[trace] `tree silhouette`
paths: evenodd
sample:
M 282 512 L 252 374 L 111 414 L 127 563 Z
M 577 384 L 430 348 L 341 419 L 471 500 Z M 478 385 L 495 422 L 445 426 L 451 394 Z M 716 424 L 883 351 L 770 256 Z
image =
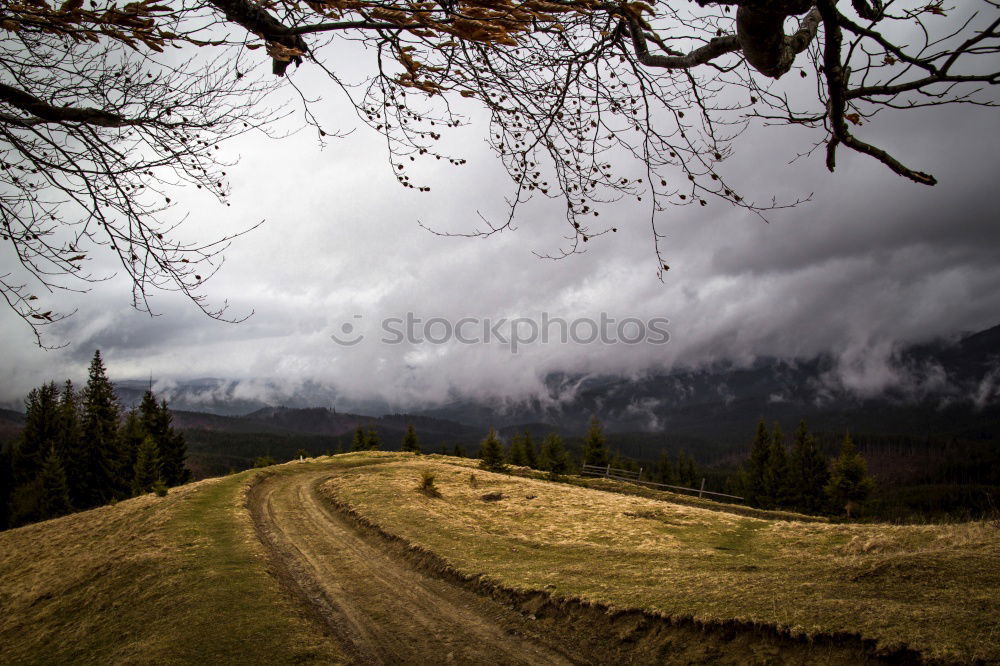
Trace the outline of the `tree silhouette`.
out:
M 870 495 L 874 488 L 874 480 L 868 475 L 866 462 L 857 450 L 849 433 L 844 438 L 840 454 L 833 462 L 830 471 L 830 479 L 826 487 L 826 491 L 834 505 L 844 510 L 849 519 Z
M 523 434 L 523 438 L 522 442 L 525 459 L 525 464 L 529 467 L 534 468 L 538 468 L 538 453 L 534 442 L 530 432 L 526 431 Z
M 786 507 L 790 502 L 792 497 L 791 478 L 781 425 L 776 422 L 772 430 L 763 477 L 764 498 L 762 506 L 769 508 L 775 508 Z
M 530 466 L 526 447 L 531 446 L 530 439 L 526 440 L 527 433 L 517 433 L 512 438 L 507 451 L 506 459 L 509 464 L 517 466 Z
M 381 446 L 381 440 L 377 430 L 374 426 L 370 426 L 365 435 L 365 444 L 367 450 L 379 450 Z
M 122 486 L 128 477 L 122 478 L 118 473 L 120 469 L 120 453 L 118 433 L 120 409 L 114 388 L 107 376 L 100 351 L 96 349 L 89 369 L 88 380 L 83 392 L 81 433 L 81 444 L 82 476 L 79 482 L 80 497 L 71 498 L 75 507 L 88 508 L 102 504 L 114 497 L 124 494 Z
M 758 423 L 754 439 L 751 445 L 749 460 L 746 472 L 746 481 L 745 498 L 748 503 L 754 506 L 765 507 L 770 506 L 772 499 L 769 495 L 765 479 L 770 457 L 771 437 L 762 418 Z
M 801 421 L 795 434 L 793 447 L 789 460 L 794 508 L 807 513 L 822 513 L 826 505 L 825 489 L 829 479 L 829 472 L 827 460 L 822 454 L 815 439 L 808 431 L 805 421 Z
M 539 464 L 541 469 L 549 472 L 550 478 L 555 479 L 569 471 L 569 456 L 565 449 L 562 438 L 557 433 L 550 433 L 542 442 Z
M 480 461 L 480 468 L 491 471 L 495 471 L 499 472 L 506 471 L 506 466 L 504 460 L 503 450 L 495 429 L 491 427 L 486 437 L 481 444 L 479 453 Z
M 417 453 L 420 453 L 421 449 L 418 441 L 416 433 L 412 424 L 408 424 L 402 442 L 401 450 Z
M 605 444 L 605 439 L 603 431 L 603 427 L 596 416 L 592 416 L 583 443 L 583 454 L 582 463 L 585 465 L 605 466 L 609 464 L 609 454 Z
M 366 434 L 362 426 L 358 425 L 353 434 L 351 448 L 352 451 L 359 451 L 366 450 L 368 447 Z
M 485 110 L 490 119 L 482 132 L 511 179 L 508 215 L 464 234 L 483 237 L 512 227 L 520 206 L 534 198 L 560 198 L 565 204 L 566 243 L 547 256 L 560 257 L 579 251 L 590 240 L 618 230 L 598 215 L 623 197 L 649 205 L 656 271 L 666 272 L 656 214 L 668 206 L 705 206 L 718 201 L 755 213 L 798 202 L 741 194 L 724 169 L 735 139 L 751 124 L 785 124 L 813 132 L 804 154 L 820 148 L 831 171 L 841 148 L 862 153 L 918 184 L 933 185 L 937 180 L 862 137 L 867 126 L 917 108 L 946 104 L 995 104 L 987 87 L 999 83 L 1000 23 L 993 0 L 974 0 L 952 9 L 938 0 L 907 7 L 894 0 L 855 0 L 849 5 L 828 0 L 704 0 L 692 4 L 569 0 L 463 0 L 435 3 L 371 0 L 321 2 L 224 0 L 176 4 L 91 2 L 15 3 L 4 7 L 0 81 L 0 241 L 10 244 L 19 261 L 0 277 L 0 293 L 43 342 L 41 329 L 67 315 L 45 307 L 44 294 L 53 289 L 77 289 L 103 277 L 87 269 L 94 252 L 111 252 L 133 285 L 133 305 L 147 311 L 155 289 L 179 290 L 210 316 L 238 320 L 246 315 L 207 303 L 204 288 L 233 236 L 195 245 L 181 239 L 170 193 L 180 185 L 202 189 L 228 204 L 227 163 L 219 145 L 283 116 L 265 103 L 275 86 L 295 75 L 291 63 L 323 72 L 356 108 L 359 120 L 385 136 L 390 167 L 403 188 L 429 190 L 410 170 L 418 160 L 464 165 L 466 160 L 439 147 L 443 132 L 468 122 L 459 99 Z M 343 119 L 323 118 L 311 95 L 297 87 L 305 120 L 322 144 L 348 130 Z M 359 85 L 346 84 L 343 51 L 352 46 L 368 77 Z M 270 60 L 268 74 L 254 66 Z
M 39 474 L 40 483 L 42 492 L 41 497 L 39 514 L 41 519 L 54 518 L 65 514 L 72 510 L 69 495 L 69 488 L 65 471 L 60 456 L 53 445 L 49 450 Z
M 138 495 L 150 492 L 156 482 L 161 480 L 161 463 L 159 457 L 159 449 L 154 439 L 150 436 L 146 436 L 138 448 L 134 469 L 133 482 L 133 493 Z

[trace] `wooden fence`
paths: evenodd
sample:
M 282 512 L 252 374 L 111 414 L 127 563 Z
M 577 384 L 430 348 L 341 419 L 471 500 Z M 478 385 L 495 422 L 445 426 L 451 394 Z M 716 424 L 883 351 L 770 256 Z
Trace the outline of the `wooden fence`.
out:
M 584 464 L 581 471 L 582 476 L 600 477 L 657 488 L 663 488 L 676 491 L 696 494 L 700 499 L 708 495 L 710 500 L 717 497 L 743 501 L 744 497 L 704 490 L 705 478 L 701 479 L 701 487 L 697 489 L 660 483 L 641 479 L 643 468 L 637 471 L 613 468 L 609 465 L 605 466 L 599 466 Z

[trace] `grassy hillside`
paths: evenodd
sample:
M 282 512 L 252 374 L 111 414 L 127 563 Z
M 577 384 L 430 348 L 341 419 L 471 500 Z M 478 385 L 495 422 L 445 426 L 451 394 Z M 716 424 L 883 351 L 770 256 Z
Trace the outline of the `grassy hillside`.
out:
M 338 648 L 318 631 L 284 595 L 268 574 L 242 500 L 252 472 L 173 488 L 165 499 L 149 495 L 97 509 L 0 533 L 0 663 L 63 663 L 86 664 L 131 663 L 224 663 L 241 654 L 240 663 L 335 663 L 342 660 Z
M 264 474 L 330 476 L 320 492 L 391 534 L 439 556 L 459 572 L 509 589 L 621 609 L 636 609 L 682 621 L 693 620 L 712 626 L 751 625 L 793 636 L 843 639 L 844 634 L 869 640 L 886 653 L 908 648 L 936 661 L 1000 661 L 1000 529 L 988 522 L 919 526 L 853 525 L 785 520 L 762 513 L 740 515 L 690 501 L 686 504 L 528 478 L 482 472 L 462 458 L 383 453 L 352 454 L 203 481 L 172 490 L 166 498 L 146 496 L 0 534 L 0 663 L 221 663 L 339 663 L 346 654 L 269 575 L 267 560 L 245 505 L 250 484 Z M 434 472 L 441 497 L 431 497 L 416 490 L 424 470 Z M 484 501 L 487 493 L 501 493 L 500 500 Z M 711 644 L 709 633 L 694 642 Z
M 967 661 L 1000 659 L 1000 530 L 987 522 L 928 526 L 845 525 L 756 518 L 475 470 L 471 462 L 455 464 L 442 458 L 410 460 L 351 471 L 330 480 L 324 487 L 330 495 L 387 532 L 443 557 L 451 566 L 467 574 L 479 574 L 514 590 L 544 590 L 554 595 L 602 603 L 618 609 L 639 608 L 674 618 L 691 618 L 711 624 L 735 620 L 774 627 L 794 635 L 817 636 L 856 634 L 887 651 L 907 647 L 931 659 Z M 415 490 L 422 470 L 435 472 L 441 498 L 432 498 Z M 504 494 L 499 502 L 481 499 L 490 491 Z

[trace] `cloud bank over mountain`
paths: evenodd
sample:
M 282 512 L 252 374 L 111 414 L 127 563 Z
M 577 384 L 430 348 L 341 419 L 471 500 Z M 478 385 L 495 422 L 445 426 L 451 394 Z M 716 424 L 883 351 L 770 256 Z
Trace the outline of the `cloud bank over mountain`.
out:
M 725 173 L 760 199 L 813 195 L 810 202 L 769 215 L 769 223 L 719 204 L 670 209 L 660 215 L 663 251 L 672 269 L 658 282 L 647 209 L 635 204 L 610 205 L 603 215 L 619 229 L 588 244 L 586 253 L 555 262 L 534 255 L 559 248 L 566 230 L 559 202 L 538 201 L 522 209 L 515 230 L 483 240 L 440 237 L 427 232 L 418 222 L 443 231 L 469 231 L 481 223 L 478 213 L 497 220 L 503 215 L 506 183 L 493 158 L 480 145 L 481 124 L 462 129 L 452 140 L 464 147 L 467 166 L 430 166 L 418 174 L 434 187 L 431 194 L 399 189 L 377 138 L 360 131 L 319 151 L 312 137 L 300 134 L 279 142 L 252 138 L 227 149 L 242 161 L 233 170 L 233 207 L 223 209 L 190 193 L 181 194 L 192 213 L 186 234 L 214 237 L 264 219 L 266 224 L 235 242 L 207 292 L 214 301 L 231 300 L 233 315 L 255 314 L 241 325 L 212 321 L 172 293 L 153 297 L 156 318 L 128 309 L 129 288 L 119 277 L 95 285 L 89 294 L 56 294 L 54 303 L 79 312 L 51 334 L 71 345 L 49 353 L 35 348 L 29 330 L 7 312 L 0 314 L 5 349 L 0 402 L 16 404 L 30 387 L 50 378 L 82 380 L 93 349 L 103 349 L 111 374 L 118 379 L 151 377 L 166 391 L 176 381 L 220 377 L 238 399 L 269 401 L 324 386 L 323 400 L 411 407 L 468 398 L 560 400 L 546 380 L 555 373 L 636 377 L 673 368 L 698 368 L 723 360 L 744 366 L 761 357 L 795 359 L 830 353 L 836 361 L 823 380 L 831 387 L 868 397 L 891 387 L 918 387 L 942 381 L 932 370 L 907 371 L 893 355 L 904 345 L 1000 324 L 1000 225 L 996 224 L 995 170 L 1000 141 L 992 109 L 931 109 L 917 119 L 865 125 L 868 135 L 896 149 L 904 161 L 935 172 L 941 184 L 931 189 L 904 181 L 870 159 L 845 153 L 835 174 L 827 173 L 818 154 L 790 162 L 810 147 L 795 129 L 756 128 L 739 139 Z M 381 320 L 408 314 L 457 322 L 462 317 L 599 319 L 603 312 L 612 318 L 668 319 L 668 344 L 524 344 L 515 353 L 504 343 L 384 344 L 378 341 Z M 333 342 L 347 322 L 366 338 L 352 347 Z M 96 273 L 115 271 L 95 258 Z M 984 401 L 995 391 L 984 383 Z

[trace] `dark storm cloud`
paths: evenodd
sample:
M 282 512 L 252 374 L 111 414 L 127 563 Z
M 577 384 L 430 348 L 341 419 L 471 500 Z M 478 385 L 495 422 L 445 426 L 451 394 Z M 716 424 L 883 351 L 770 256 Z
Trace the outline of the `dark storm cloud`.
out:
M 5 313 L 0 328 L 8 343 L 2 400 L 17 401 L 29 387 L 47 378 L 82 377 L 93 349 L 100 347 L 115 378 L 154 376 L 164 389 L 187 377 L 220 377 L 231 381 L 224 389 L 244 400 L 277 401 L 308 389 L 310 379 L 331 388 L 321 399 L 409 406 L 462 397 L 493 397 L 495 404 L 531 395 L 553 405 L 573 396 L 573 381 L 554 394 L 543 383 L 550 372 L 636 375 L 667 367 L 694 366 L 721 359 L 749 362 L 762 354 L 792 359 L 830 351 L 841 361 L 825 382 L 864 394 L 895 383 L 931 381 L 931 373 L 914 380 L 894 364 L 899 344 L 1000 324 L 1000 228 L 997 224 L 995 178 L 1000 143 L 993 110 L 954 108 L 890 116 L 859 128 L 864 137 L 894 149 L 905 162 L 937 174 L 941 184 L 931 189 L 903 180 L 869 158 L 841 152 L 837 173 L 826 173 L 820 153 L 786 164 L 810 145 L 799 130 L 756 129 L 741 137 L 724 173 L 759 200 L 815 195 L 810 203 L 768 215 L 769 223 L 713 201 L 707 207 L 672 208 L 659 217 L 669 271 L 663 284 L 658 282 L 646 207 L 624 202 L 601 212 L 619 231 L 588 244 L 587 253 L 560 261 L 539 260 L 532 253 L 558 250 L 567 231 L 560 202 L 536 202 L 522 211 L 516 230 L 484 240 L 441 238 L 419 228 L 417 220 L 443 231 L 467 231 L 483 226 L 478 213 L 502 220 L 508 180 L 481 144 L 482 122 L 447 139 L 470 160 L 462 169 L 434 163 L 415 173 L 434 190 L 424 195 L 398 188 L 377 138 L 361 131 L 319 152 L 312 138 L 301 134 L 281 142 L 250 139 L 229 149 L 244 157 L 233 173 L 233 208 L 191 198 L 193 235 L 211 237 L 266 219 L 267 224 L 233 244 L 226 265 L 206 290 L 211 302 L 232 299 L 234 316 L 255 310 L 254 316 L 238 326 L 210 320 L 176 294 L 156 297 L 158 318 L 128 310 L 129 287 L 119 279 L 96 285 L 90 294 L 57 296 L 55 303 L 80 311 L 57 333 L 74 344 L 56 353 L 36 350 L 24 326 Z M 667 317 L 672 341 L 666 345 L 528 345 L 516 355 L 501 345 L 387 345 L 370 342 L 343 349 L 329 338 L 347 321 L 378 330 L 379 320 L 409 312 L 426 317 L 587 317 Z M 330 118 L 349 117 L 343 107 L 330 106 Z M 636 404 L 635 412 L 652 414 L 650 405 Z

